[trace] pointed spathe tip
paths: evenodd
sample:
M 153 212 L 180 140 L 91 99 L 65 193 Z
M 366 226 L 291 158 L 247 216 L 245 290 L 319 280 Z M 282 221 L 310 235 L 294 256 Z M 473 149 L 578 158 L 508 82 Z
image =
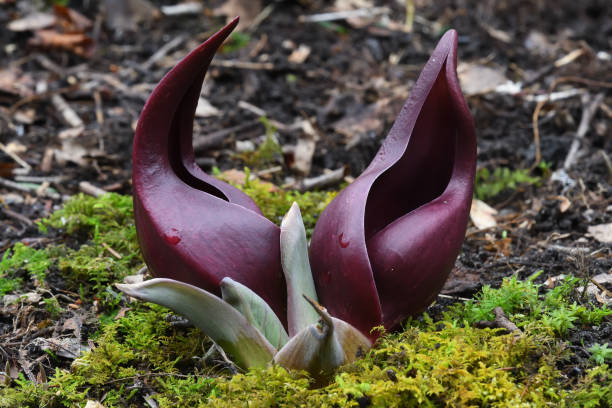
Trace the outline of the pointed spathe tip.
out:
M 450 50 L 456 49 L 457 45 L 458 35 L 455 29 L 449 29 L 443 34 L 438 43 L 435 50 L 444 49 L 448 49 L 450 53 Z
M 217 32 L 214 34 L 206 41 L 199 47 L 195 49 L 203 48 L 207 43 L 215 43 L 215 51 L 220 46 L 221 42 L 225 40 L 229 35 L 237 26 L 239 23 L 239 16 L 233 17 L 233 19 Z
M 453 39 L 457 38 L 458 35 L 456 30 L 454 29 L 449 29 L 443 34 L 442 38 L 444 38 L 448 37 Z

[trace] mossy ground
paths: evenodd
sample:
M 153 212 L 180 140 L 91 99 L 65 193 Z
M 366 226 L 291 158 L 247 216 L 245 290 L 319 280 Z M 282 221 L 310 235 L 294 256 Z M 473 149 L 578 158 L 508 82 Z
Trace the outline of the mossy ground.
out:
M 178 327 L 166 318 L 170 311 L 152 304 L 139 302 L 130 303 L 113 289 L 113 284 L 138 271 L 143 265 L 136 240 L 130 197 L 110 194 L 98 199 L 84 196 L 75 197 L 62 209 L 40 223 L 41 231 L 62 235 L 68 243 L 37 249 L 18 244 L 4 256 L 0 266 L 0 289 L 5 293 L 23 293 L 26 288 L 46 286 L 48 280 L 61 280 L 66 290 L 79 294 L 82 309 L 90 310 L 95 300 L 98 321 L 89 336 L 94 346 L 73 362 L 51 354 L 46 384 L 30 381 L 22 375 L 0 389 L 0 407 L 84 407 L 87 400 L 101 400 L 105 407 L 145 406 L 145 398 L 154 399 L 160 407 L 207 406 L 232 407 L 240 406 L 415 407 L 467 406 L 482 407 L 612 407 L 612 373 L 609 349 L 603 343 L 590 348 L 591 359 L 581 363 L 579 373 L 569 378 L 564 368 L 574 352 L 566 343 L 569 333 L 579 328 L 597 326 L 609 319 L 611 311 L 592 304 L 576 295 L 575 289 L 583 283 L 577 278 L 569 278 L 552 290 L 536 285 L 532 279 L 521 281 L 511 276 L 498 290 L 486 286 L 474 300 L 453 305 L 434 319 L 426 315 L 407 323 L 403 332 L 384 335 L 364 359 L 340 369 L 327 385 L 314 387 L 304 373 L 291 373 L 277 366 L 233 375 L 213 359 L 204 357 L 211 343 L 195 329 Z M 241 187 L 259 203 L 266 216 L 278 222 L 294 199 L 301 205 L 307 228 L 311 230 L 320 211 L 333 197 L 333 193 L 271 192 L 268 184 L 252 181 Z M 499 305 L 523 332 L 520 336 L 504 333 L 502 329 L 476 329 L 472 323 L 493 318 L 492 309 Z M 48 314 L 55 313 L 57 319 L 66 319 L 72 314 L 59 302 Z

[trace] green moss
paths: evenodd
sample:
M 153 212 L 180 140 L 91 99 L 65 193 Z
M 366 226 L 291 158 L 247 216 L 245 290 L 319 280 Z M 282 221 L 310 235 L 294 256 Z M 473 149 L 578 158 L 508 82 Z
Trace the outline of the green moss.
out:
M 5 252 L 0 263 L 0 295 L 17 289 L 20 285 L 22 280 L 16 276 L 20 270 L 24 270 L 28 272 L 30 278 L 35 279 L 42 284 L 44 283 L 47 271 L 52 263 L 47 251 L 34 249 L 18 242 L 12 249 Z
M 598 364 L 602 364 L 606 361 L 612 362 L 612 348 L 608 348 L 608 342 L 602 345 L 596 343 L 591 347 L 587 350 L 591 353 L 591 358 Z
M 586 374 L 579 382 L 576 387 L 576 391 L 567 398 L 567 407 L 597 408 L 612 407 L 612 371 L 608 365 L 600 365 L 600 366 L 589 369 Z
M 264 168 L 279 163 L 282 158 L 282 149 L 276 138 L 277 130 L 275 126 L 264 116 L 258 118 L 265 127 L 266 131 L 266 139 L 253 151 L 239 154 L 238 157 L 249 167 L 256 169 Z
M 116 302 L 115 292 L 109 292 L 111 285 L 131 273 L 135 273 L 134 268 L 143 265 L 136 237 L 131 197 L 114 194 L 107 194 L 99 198 L 92 197 L 80 194 L 69 200 L 64 207 L 39 223 L 39 227 L 43 233 L 53 229 L 64 235 L 68 239 L 75 239 L 73 246 L 61 245 L 45 250 L 52 253 L 57 267 L 71 286 L 83 296 L 91 297 L 101 300 L 104 304 Z
M 237 51 L 245 47 L 250 43 L 251 39 L 250 35 L 243 32 L 237 31 L 232 33 L 231 33 L 227 41 L 222 45 L 221 52 L 224 53 L 229 53 Z
M 512 170 L 506 167 L 496 167 L 492 172 L 486 168 L 477 169 L 475 180 L 475 195 L 478 199 L 485 200 L 489 199 L 497 195 L 506 190 L 513 190 L 522 185 L 530 185 L 537 184 L 541 181 L 540 177 L 530 175 L 530 169 L 522 169 Z M 546 163 L 540 164 L 540 170 L 544 172 L 547 168 Z
M 579 279 L 568 277 L 552 291 L 535 283 L 536 275 L 522 282 L 515 276 L 505 280 L 500 288 L 485 287 L 475 300 L 453 306 L 437 322 L 425 315 L 409 322 L 402 332 L 384 336 L 365 358 L 340 369 L 330 383 L 320 387 L 315 387 L 303 373 L 288 372 L 281 367 L 253 370 L 234 376 L 201 362 L 210 341 L 196 329 L 178 329 L 166 321 L 167 309 L 141 301 L 129 304 L 111 286 L 127 274 L 134 274 L 141 264 L 132 217 L 132 206 L 130 197 L 111 195 L 100 199 L 78 196 L 50 218 L 41 222 L 42 227 L 69 240 L 68 244 L 38 249 L 17 245 L 2 258 L 2 276 L 7 279 L 38 278 L 40 273 L 56 268 L 64 275 L 69 290 L 81 293 L 83 303 L 96 298 L 103 300 L 99 327 L 92 339 L 95 347 L 73 362 L 69 370 L 57 368 L 50 376 L 47 387 L 35 384 L 22 377 L 0 391 L 0 407 L 83 407 L 88 399 L 101 400 L 107 408 L 144 406 L 143 396 L 150 392 L 160 407 L 247 406 L 255 407 L 292 406 L 335 407 L 441 407 L 450 406 L 499 407 L 608 407 L 612 405 L 612 371 L 609 366 L 609 346 L 590 347 L 592 358 L 577 380 L 569 380 L 559 369 L 572 352 L 564 343 L 572 326 L 601 324 L 611 313 L 610 309 L 586 303 L 576 295 L 576 288 L 584 283 Z M 267 217 L 278 223 L 293 201 L 300 203 L 307 226 L 311 230 L 318 215 L 336 193 L 332 192 L 300 193 L 275 189 L 262 181 L 252 180 L 239 187 L 255 199 Z M 474 321 L 493 319 L 492 309 L 500 305 L 524 333 L 519 339 L 496 330 L 473 328 Z M 64 313 L 49 299 L 49 313 Z M 109 247 L 122 257 L 111 254 Z
M 246 168 L 246 180 L 244 184 L 232 183 L 235 186 L 243 191 L 254 200 L 261 210 L 265 217 L 279 225 L 283 217 L 289 209 L 293 202 L 297 202 L 300 208 L 304 222 L 308 239 L 310 239 L 313 229 L 320 214 L 333 198 L 337 195 L 338 191 L 315 191 L 302 193 L 295 190 L 285 190 L 279 189 L 270 183 L 264 182 L 258 179 L 249 180 L 250 171 Z M 224 181 L 228 181 L 222 173 L 217 176 Z
M 468 324 L 472 324 L 481 320 L 494 320 L 493 308 L 501 307 L 514 323 L 520 328 L 531 326 L 535 332 L 554 335 L 561 337 L 578 324 L 587 326 L 600 324 L 605 317 L 612 315 L 612 310 L 605 305 L 601 306 L 590 304 L 578 304 L 576 288 L 582 283 L 580 279 L 569 276 L 558 286 L 542 295 L 539 294 L 541 285 L 534 284 L 534 279 L 543 272 L 539 271 L 525 281 L 519 281 L 516 275 L 505 279 L 499 289 L 494 289 L 486 284 L 474 300 L 470 300 L 452 307 L 447 315 L 448 320 L 464 321 Z
M 221 407 L 243 406 L 248 403 L 252 407 L 295 406 L 348 407 L 445 407 L 465 406 L 510 407 L 578 406 L 569 402 L 579 400 L 592 406 L 605 406 L 609 393 L 605 387 L 611 385 L 612 372 L 605 366 L 601 366 L 596 374 L 588 374 L 575 390 L 566 389 L 564 376 L 555 368 L 554 361 L 564 354 L 563 346 L 549 338 L 527 335 L 517 340 L 511 335 L 500 335 L 499 330 L 458 327 L 445 323 L 441 329 L 438 324 L 407 328 L 403 333 L 386 336 L 364 359 L 342 369 L 331 384 L 323 388 L 312 388 L 305 378 L 278 367 L 251 371 L 227 380 L 219 379 L 217 396 L 210 401 L 210 406 Z

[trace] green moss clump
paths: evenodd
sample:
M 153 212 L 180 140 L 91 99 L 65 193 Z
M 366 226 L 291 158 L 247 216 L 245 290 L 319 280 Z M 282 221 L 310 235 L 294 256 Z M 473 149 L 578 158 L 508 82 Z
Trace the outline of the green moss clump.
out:
M 506 190 L 514 190 L 522 185 L 530 185 L 539 184 L 543 178 L 536 176 L 530 176 L 530 169 L 522 169 L 512 170 L 506 167 L 496 167 L 492 172 L 486 168 L 477 169 L 475 180 L 475 196 L 481 200 L 487 200 L 501 193 Z M 537 169 L 544 174 L 549 173 L 549 169 L 547 164 L 542 162 Z
M 233 376 L 201 361 L 211 342 L 196 329 L 178 329 L 166 321 L 167 308 L 141 302 L 129 303 L 112 289 L 112 284 L 126 274 L 134 274 L 142 264 L 137 246 L 130 197 L 111 195 L 99 199 L 78 196 L 40 225 L 72 239 L 69 244 L 38 249 L 16 245 L 1 262 L 3 276 L 9 279 L 36 276 L 55 267 L 65 276 L 69 290 L 93 295 L 81 297 L 84 303 L 96 298 L 103 300 L 98 331 L 92 338 L 95 346 L 73 362 L 70 369 L 57 368 L 44 387 L 22 377 L 0 390 L 0 407 L 83 407 L 88 399 L 102 400 L 105 407 L 139 407 L 144 405 L 143 396 L 150 392 L 161 408 L 214 406 L 291 407 L 295 406 L 332 407 L 469 407 L 612 407 L 612 370 L 609 363 L 609 347 L 602 345 L 588 349 L 593 357 L 581 366 L 584 373 L 573 380 L 560 371 L 572 350 L 564 343 L 573 326 L 601 324 L 609 319 L 610 308 L 585 303 L 575 294 L 581 280 L 570 277 L 551 291 L 537 285 L 534 276 L 524 281 L 512 276 L 497 289 L 485 287 L 474 300 L 452 306 L 437 322 L 425 315 L 409 322 L 401 332 L 383 336 L 366 357 L 340 369 L 335 377 L 322 387 L 314 386 L 304 373 L 289 372 L 279 366 L 252 370 Z M 254 198 L 266 216 L 278 223 L 293 201 L 299 202 L 310 231 L 319 213 L 335 192 L 296 193 L 274 189 L 264 182 L 252 180 L 239 187 Z M 492 309 L 500 305 L 524 333 L 517 338 L 497 330 L 474 328 L 474 321 L 493 319 Z M 49 302 L 49 313 L 65 313 Z M 120 259 L 109 251 L 108 246 L 120 254 Z M 130 308 L 119 316 L 120 306 Z
M 25 379 L 17 381 L 17 387 L 0 389 L 0 407 L 83 406 L 87 399 L 100 399 L 105 396 L 104 405 L 108 407 L 141 407 L 140 400 L 134 398 L 137 388 L 130 391 L 128 387 L 133 385 L 140 380 L 150 380 L 162 399 L 168 400 L 178 390 L 182 390 L 182 400 L 186 400 L 187 389 L 192 391 L 208 389 L 208 393 L 196 395 L 200 401 L 205 400 L 215 387 L 212 380 L 197 374 L 183 378 L 176 366 L 203 353 L 203 347 L 210 344 L 209 340 L 197 329 L 181 330 L 175 329 L 166 321 L 167 309 L 152 304 L 137 304 L 132 311 L 122 318 L 104 323 L 95 339 L 96 347 L 73 362 L 70 370 L 56 369 L 46 388 L 34 385 Z M 191 394 L 191 401 L 196 397 Z
M 561 337 L 578 325 L 599 325 L 605 317 L 612 315 L 612 310 L 606 305 L 580 304 L 576 294 L 576 289 L 583 283 L 581 279 L 569 276 L 560 284 L 543 295 L 539 294 L 540 286 L 533 282 L 543 271 L 539 271 L 524 281 L 519 281 L 516 275 L 505 279 L 499 289 L 494 289 L 486 284 L 475 299 L 457 305 L 449 310 L 448 319 L 460 320 L 472 324 L 481 320 L 494 320 L 493 308 L 501 307 L 514 323 L 520 328 L 531 327 L 535 332 L 554 335 Z
M 30 278 L 35 279 L 41 284 L 44 284 L 46 273 L 52 262 L 47 251 L 35 249 L 27 246 L 22 243 L 17 243 L 12 249 L 5 252 L 0 263 L 0 295 L 16 290 L 22 283 L 22 279 L 16 275 L 21 270 L 26 270 L 29 274 Z
M 220 51 L 223 53 L 230 53 L 235 52 L 245 47 L 249 44 L 251 40 L 251 36 L 249 34 L 239 31 L 231 33 L 228 39 L 222 46 Z
M 282 149 L 276 138 L 277 134 L 277 129 L 264 115 L 258 119 L 265 126 L 266 132 L 266 136 L 264 141 L 253 151 L 240 154 L 237 156 L 249 167 L 257 169 L 263 168 L 281 162 L 282 156 Z
M 282 190 L 270 183 L 262 181 L 258 179 L 250 179 L 250 172 L 248 167 L 245 172 L 245 183 L 236 183 L 229 180 L 221 173 L 216 174 L 220 179 L 230 183 L 244 192 L 256 202 L 265 217 L 279 225 L 283 217 L 294 202 L 298 203 L 303 218 L 308 239 L 310 239 L 313 229 L 320 214 L 333 198 L 337 195 L 338 191 L 323 191 L 301 192 L 294 190 Z
M 612 371 L 604 365 L 587 374 L 574 390 L 566 388 L 565 378 L 555 367 L 555 361 L 565 354 L 562 344 L 542 336 L 526 335 L 517 340 L 511 335 L 500 335 L 499 330 L 483 329 L 456 326 L 450 323 L 429 323 L 420 327 L 413 326 L 398 334 L 385 336 L 367 357 L 341 369 L 332 383 L 323 388 L 312 388 L 305 378 L 278 367 L 251 371 L 245 374 L 218 381 L 218 395 L 210 400 L 210 406 L 221 407 L 242 406 L 248 402 L 250 407 L 297 406 L 346 407 L 453 407 L 457 406 L 490 407 L 508 407 L 583 406 L 606 407 L 612 397 Z M 572 405 L 574 401 L 581 401 L 581 405 Z
M 39 227 L 42 232 L 48 232 L 49 227 L 56 229 L 64 230 L 69 234 L 92 234 L 94 241 L 98 241 L 101 237 L 100 235 L 133 224 L 132 197 L 109 193 L 97 198 L 82 194 L 78 194 L 66 202 L 63 208 L 55 212 L 49 217 L 39 222 Z
M 61 244 L 54 248 L 56 264 L 65 279 L 84 297 L 92 297 L 101 300 L 104 304 L 118 302 L 118 296 L 111 290 L 111 285 L 131 273 L 135 273 L 134 268 L 143 265 L 137 241 L 133 215 L 132 197 L 110 193 L 98 198 L 88 196 L 81 194 L 70 199 L 64 207 L 39 223 L 39 227 L 42 232 L 48 232 L 50 228 L 77 240 L 76 248 Z

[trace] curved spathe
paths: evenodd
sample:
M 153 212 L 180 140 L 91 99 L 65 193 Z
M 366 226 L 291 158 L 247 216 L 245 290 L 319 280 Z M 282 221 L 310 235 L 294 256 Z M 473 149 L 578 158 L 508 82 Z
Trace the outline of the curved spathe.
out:
M 168 277 L 197 286 L 217 295 L 222 295 L 218 285 L 224 277 L 228 277 L 250 288 L 267 302 L 278 316 L 286 323 L 286 290 L 280 264 L 279 228 L 264 217 L 251 199 L 239 190 L 204 173 L 195 163 L 192 146 L 193 119 L 205 73 L 217 49 L 239 22 L 236 18 L 179 62 L 161 81 L 150 96 L 140 116 L 135 135 L 133 151 L 133 189 L 135 218 L 138 237 L 144 258 L 154 277 Z
M 371 164 L 357 179 L 337 196 L 323 212 L 314 230 L 311 245 L 311 263 L 320 301 L 336 317 L 348 322 L 368 334 L 372 327 L 383 324 L 389 330 L 396 328 L 406 317 L 419 313 L 435 299 L 453 265 L 465 234 L 471 201 L 476 160 L 476 140 L 472 120 L 458 83 L 456 72 L 456 56 L 457 36 L 453 29 L 443 36 L 423 70 L 395 123 Z

